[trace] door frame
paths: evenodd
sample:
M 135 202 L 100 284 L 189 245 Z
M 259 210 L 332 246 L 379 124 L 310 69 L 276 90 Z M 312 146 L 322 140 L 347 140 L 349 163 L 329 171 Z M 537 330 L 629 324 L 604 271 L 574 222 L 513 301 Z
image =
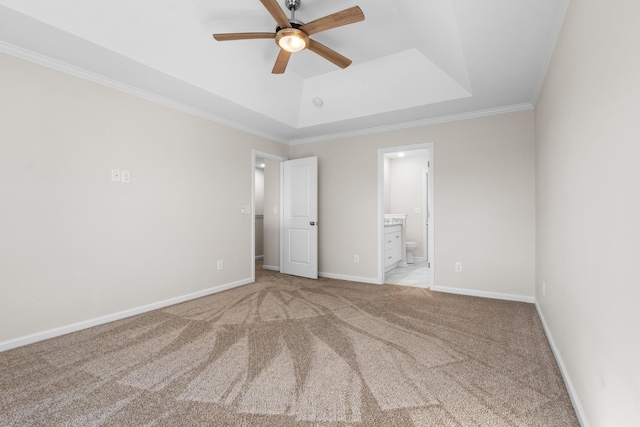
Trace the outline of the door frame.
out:
M 255 158 L 260 157 L 281 163 L 289 159 L 288 158 L 256 150 L 252 150 L 251 168 L 251 240 L 251 247 L 250 251 L 251 267 L 251 282 L 255 282 L 255 213 L 255 182 L 256 176 L 255 171 L 257 163 Z M 279 174 L 280 183 L 279 181 L 280 200 L 279 213 L 279 225 L 282 229 L 282 194 L 283 188 L 282 173 Z M 280 264 L 282 264 L 282 248 L 280 248 Z
M 378 149 L 378 213 L 377 217 L 378 231 L 378 273 L 377 280 L 378 284 L 384 284 L 384 175 L 384 158 L 386 154 L 404 151 L 426 150 L 428 154 L 429 162 L 428 168 L 429 178 L 427 182 L 428 188 L 428 198 L 427 203 L 429 207 L 430 217 L 428 225 L 428 239 L 427 243 L 430 263 L 428 282 L 429 287 L 435 286 L 435 201 L 434 193 L 435 183 L 435 170 L 434 143 L 420 143 L 408 145 L 387 147 Z

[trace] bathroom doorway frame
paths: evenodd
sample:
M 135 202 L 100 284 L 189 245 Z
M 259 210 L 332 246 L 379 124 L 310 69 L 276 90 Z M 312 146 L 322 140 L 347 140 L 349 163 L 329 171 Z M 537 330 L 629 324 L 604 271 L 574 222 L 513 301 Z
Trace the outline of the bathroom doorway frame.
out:
M 256 158 L 259 157 L 280 162 L 280 168 L 282 171 L 282 162 L 289 160 L 288 158 L 256 150 L 252 150 L 252 159 L 251 163 L 252 167 L 251 178 L 251 240 L 251 252 L 250 256 L 251 260 L 251 282 L 255 282 L 255 254 L 256 250 L 255 241 L 256 236 L 255 221 L 255 196 L 256 164 Z M 281 231 L 282 229 L 282 203 L 283 191 L 282 174 L 280 170 L 279 175 L 279 180 L 280 204 L 278 213 L 279 217 L 279 225 Z M 282 261 L 282 247 L 280 244 L 280 264 Z
M 378 240 L 378 273 L 377 280 L 379 284 L 384 284 L 385 275 L 384 268 L 384 159 L 387 154 L 399 152 L 405 152 L 419 150 L 427 150 L 428 160 L 427 172 L 429 176 L 427 183 L 427 192 L 426 209 L 430 215 L 428 223 L 427 234 L 427 251 L 429 259 L 424 261 L 430 262 L 428 269 L 428 288 L 435 286 L 435 201 L 434 193 L 435 183 L 435 166 L 434 143 L 420 143 L 408 145 L 387 147 L 378 149 L 378 213 L 377 218 Z M 427 213 L 423 211 L 423 218 Z

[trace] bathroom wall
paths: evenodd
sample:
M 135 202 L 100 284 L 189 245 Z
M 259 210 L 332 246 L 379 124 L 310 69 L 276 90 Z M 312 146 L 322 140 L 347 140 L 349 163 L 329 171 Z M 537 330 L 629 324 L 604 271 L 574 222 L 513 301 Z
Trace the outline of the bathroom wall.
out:
M 384 208 L 384 213 L 387 214 L 394 213 L 391 210 L 391 201 L 390 178 L 390 159 L 386 157 L 383 159 L 384 177 L 384 200 L 383 204 Z
M 414 253 L 415 257 L 424 257 L 424 232 L 423 201 L 425 194 L 423 186 L 424 175 L 424 171 L 427 167 L 428 156 L 412 156 L 401 158 L 392 158 L 389 162 L 389 187 L 390 211 L 385 213 L 402 214 L 407 214 L 407 219 L 405 224 L 406 230 L 406 241 L 418 242 L 418 248 Z M 416 207 L 420 212 L 416 213 Z

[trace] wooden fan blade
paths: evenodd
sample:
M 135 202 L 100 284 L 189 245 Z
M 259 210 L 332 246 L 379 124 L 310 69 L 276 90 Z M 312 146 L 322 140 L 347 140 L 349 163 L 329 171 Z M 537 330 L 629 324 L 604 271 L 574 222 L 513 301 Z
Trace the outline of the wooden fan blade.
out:
M 273 17 L 280 28 L 291 28 L 291 25 L 287 16 L 280 6 L 278 5 L 277 0 L 260 0 L 264 6 Z
M 303 25 L 298 28 L 309 35 L 314 34 L 334 28 L 365 20 L 363 12 L 358 6 L 354 6 L 354 7 L 323 17 Z
M 347 58 L 326 46 L 320 43 L 310 39 L 308 49 L 319 55 L 343 69 L 349 66 L 353 62 Z
M 272 72 L 274 74 L 283 74 L 288 64 L 291 54 L 291 52 L 281 49 L 274 66 Z
M 257 32 L 250 33 L 231 33 L 217 34 L 213 34 L 213 38 L 218 41 L 246 40 L 247 39 L 266 39 L 275 38 L 275 33 Z

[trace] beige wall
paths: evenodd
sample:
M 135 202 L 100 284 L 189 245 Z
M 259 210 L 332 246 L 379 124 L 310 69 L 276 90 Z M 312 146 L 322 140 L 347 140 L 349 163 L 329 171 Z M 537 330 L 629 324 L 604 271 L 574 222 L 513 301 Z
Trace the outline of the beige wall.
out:
M 339 275 L 377 280 L 378 210 L 378 148 L 430 142 L 434 143 L 435 249 L 435 285 L 446 289 L 457 288 L 475 292 L 511 295 L 532 298 L 534 293 L 535 188 L 534 183 L 534 111 L 524 111 L 468 120 L 291 147 L 290 158 L 319 156 L 319 238 L 320 242 L 319 271 Z M 454 273 L 454 261 L 463 261 L 464 273 Z M 353 264 L 353 253 L 360 254 L 360 264 Z
M 289 147 L 6 55 L 0 55 L 2 127 L 0 178 L 2 182 L 3 218 L 0 228 L 3 244 L 0 248 L 2 284 L 0 342 L 41 332 L 250 279 L 251 273 L 250 215 L 240 214 L 240 207 L 251 203 L 252 149 L 284 157 L 319 156 L 320 272 L 373 282 L 378 281 L 378 148 L 429 142 L 434 143 L 435 217 L 435 285 L 443 289 L 460 289 L 492 295 L 532 297 L 534 286 L 534 112 L 526 111 L 306 145 Z M 109 182 L 111 168 L 132 170 L 132 185 Z M 453 273 L 454 261 L 464 262 L 464 273 Z M 224 270 L 216 271 L 216 260 L 224 260 Z M 353 264 L 354 253 L 360 254 L 360 264 Z
M 640 425 L 640 271 L 640 130 L 638 120 L 638 101 L 640 97 L 640 2 L 634 1 L 598 2 L 594 1 L 573 1 L 570 5 L 536 109 L 537 157 L 537 266 L 536 297 L 579 404 L 584 423 L 593 427 Z M 546 296 L 542 291 L 543 281 L 546 285 Z
M 201 118 L 0 53 L 0 300 L 0 343 L 43 332 L 251 278 L 251 216 L 241 214 L 241 205 L 251 205 L 252 149 L 284 156 L 288 147 Z M 132 170 L 132 184 L 110 182 L 111 168 Z M 224 270 L 216 271 L 216 260 L 224 260 Z

